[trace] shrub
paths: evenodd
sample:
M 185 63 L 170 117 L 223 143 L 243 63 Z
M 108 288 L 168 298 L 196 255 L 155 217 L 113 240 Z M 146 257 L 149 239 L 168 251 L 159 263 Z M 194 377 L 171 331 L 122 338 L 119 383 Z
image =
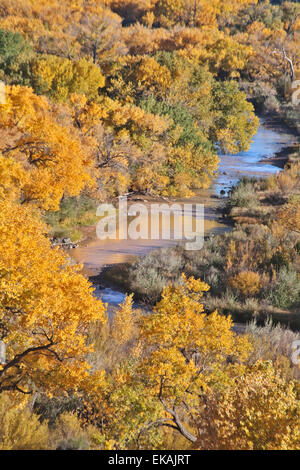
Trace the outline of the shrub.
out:
M 179 277 L 183 267 L 183 259 L 179 249 L 175 248 L 163 248 L 165 249 L 155 250 L 146 256 L 137 260 L 129 269 L 130 289 L 146 300 L 152 303 L 158 300 L 164 286 L 169 282 L 176 282 Z
M 244 309 L 247 311 L 252 312 L 252 314 L 256 314 L 259 310 L 259 303 L 257 299 L 252 297 L 250 297 L 246 299 L 244 305 Z
M 266 112 L 269 113 L 275 113 L 279 111 L 280 107 L 280 103 L 276 97 L 271 95 L 267 97 L 264 103 L 264 107 Z
M 265 189 L 267 190 L 274 191 L 277 187 L 277 179 L 275 175 L 273 175 L 265 179 Z
M 144 269 L 144 266 L 138 266 L 138 269 L 134 273 L 131 279 L 130 283 L 131 289 L 144 299 L 151 303 L 155 303 L 159 298 L 163 289 L 167 282 L 166 278 L 161 275 L 157 272 L 155 268 L 150 268 Z
M 80 230 L 79 230 L 74 229 L 70 231 L 70 238 L 72 242 L 77 242 L 81 240 L 82 238 L 82 234 Z
M 259 361 L 240 376 L 236 377 L 232 384 L 224 390 L 213 391 L 205 396 L 205 401 L 198 414 L 199 432 L 199 439 L 196 443 L 195 448 L 213 450 L 261 450 L 298 449 L 300 442 L 299 420 L 300 416 L 300 405 L 297 393 L 297 385 L 292 381 L 286 381 L 276 369 L 268 362 Z
M 288 268 L 290 265 L 290 260 L 287 253 L 286 252 L 276 251 L 272 256 L 270 262 L 270 264 L 274 266 L 274 268 L 278 271 L 283 268 L 289 269 Z
M 53 446 L 58 450 L 86 450 L 90 448 L 92 439 L 95 435 L 95 438 L 99 433 L 96 428 L 92 426 L 88 426 L 84 428 L 78 417 L 74 414 L 70 413 L 62 413 L 58 418 L 55 424 L 52 436 L 53 442 Z
M 26 404 L 18 405 L 14 405 L 9 395 L 2 392 L 0 400 L 0 450 L 38 450 L 47 448 L 48 444 L 48 427 L 47 423 L 40 423 L 37 415 L 31 413 Z
M 300 240 L 298 241 L 297 242 L 294 247 L 294 248 L 298 255 L 299 253 L 300 255 Z
M 261 279 L 259 273 L 251 271 L 242 271 L 229 280 L 231 286 L 236 290 L 246 297 L 248 296 L 252 296 L 258 293 L 261 288 Z
M 46 213 L 45 218 L 46 222 L 52 226 L 60 224 L 65 226 L 71 227 L 78 224 L 88 216 L 90 218 L 91 216 L 96 214 L 97 202 L 95 199 L 93 199 L 86 195 L 81 195 L 77 197 L 64 197 L 60 203 L 59 211 L 53 212 L 50 211 Z M 91 222 L 94 223 L 95 219 Z
M 59 416 L 64 413 L 69 413 L 81 410 L 83 406 L 82 401 L 79 397 L 69 394 L 56 397 L 49 398 L 46 394 L 38 394 L 34 402 L 34 406 L 33 408 L 36 415 L 38 415 L 41 422 L 47 421 L 51 429 Z
M 264 326 L 258 326 L 256 320 L 254 320 L 247 325 L 245 333 L 247 334 L 250 341 L 253 345 L 252 351 L 249 357 L 249 362 L 253 364 L 260 359 L 267 360 L 271 360 L 281 371 L 288 379 L 296 378 L 300 378 L 300 371 L 298 366 L 293 364 L 291 360 L 293 341 L 300 341 L 300 333 L 294 332 L 285 326 L 278 324 L 274 325 L 271 317 L 267 319 Z
M 277 279 L 266 298 L 274 305 L 281 308 L 290 308 L 296 306 L 300 304 L 300 282 L 298 274 L 296 271 L 285 269 L 287 268 L 281 268 L 278 275 Z
M 255 207 L 259 205 L 259 202 L 255 190 L 254 184 L 251 182 L 241 181 L 233 191 L 229 203 L 230 207 L 244 207 L 248 208 L 251 207 Z
M 288 174 L 285 172 L 281 172 L 277 178 L 277 184 L 280 189 L 283 193 L 288 193 L 294 188 L 297 183 L 297 181 Z

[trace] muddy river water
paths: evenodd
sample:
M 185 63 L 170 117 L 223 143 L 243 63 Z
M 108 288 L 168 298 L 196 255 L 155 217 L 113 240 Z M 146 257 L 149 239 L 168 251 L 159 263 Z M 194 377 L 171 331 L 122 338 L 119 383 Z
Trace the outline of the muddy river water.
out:
M 177 203 L 204 204 L 204 228 L 205 234 L 212 233 L 219 233 L 231 229 L 221 220 L 218 210 L 221 195 L 226 195 L 232 186 L 238 182 L 241 177 L 245 176 L 266 177 L 281 170 L 276 165 L 266 161 L 296 140 L 289 132 L 269 125 L 261 118 L 261 124 L 253 140 L 249 150 L 235 155 L 220 155 L 220 164 L 217 176 L 208 190 L 197 191 L 193 198 L 176 200 Z M 154 249 L 175 244 L 177 240 L 151 239 L 143 240 L 139 239 L 135 240 L 100 240 L 96 238 L 74 250 L 70 253 L 75 261 L 83 264 L 85 273 L 89 275 L 97 275 L 104 266 L 127 262 Z M 96 295 L 112 305 L 121 302 L 125 295 L 121 293 L 108 288 L 104 289 L 97 288 Z M 145 201 L 142 197 L 139 202 L 149 206 L 149 200 Z M 192 212 L 184 217 L 192 218 L 196 215 Z M 129 211 L 130 215 L 130 202 L 128 202 Z M 146 219 L 145 224 L 150 222 Z

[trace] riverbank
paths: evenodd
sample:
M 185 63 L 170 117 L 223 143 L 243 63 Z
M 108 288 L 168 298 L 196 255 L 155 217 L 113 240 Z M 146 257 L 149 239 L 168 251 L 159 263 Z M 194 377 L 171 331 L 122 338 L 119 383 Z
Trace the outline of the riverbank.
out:
M 288 133 L 291 137 L 290 145 L 285 146 L 284 148 L 276 152 L 273 156 L 261 159 L 260 162 L 270 164 L 282 169 L 288 164 L 294 162 L 293 156 L 296 155 L 300 145 L 299 140 L 300 133 L 295 126 L 290 126 L 285 122 L 283 122 L 282 117 L 278 114 L 273 114 L 272 117 L 269 115 L 264 115 L 263 118 L 265 127 L 274 130 L 279 133 L 286 133 L 288 130 Z
M 272 157 L 266 158 L 261 160 L 261 163 L 265 163 L 274 165 L 278 168 L 283 169 L 287 164 L 292 162 L 292 157 L 295 153 L 297 150 L 299 146 L 299 144 L 295 143 L 293 145 L 286 147 L 277 153 Z
M 228 216 L 235 222 L 232 231 L 216 236 L 209 237 L 202 249 L 194 252 L 187 251 L 181 246 L 154 251 L 130 264 L 104 270 L 97 282 L 108 282 L 115 285 L 119 283 L 123 289 L 135 293 L 135 299 L 153 305 L 159 300 L 162 288 L 166 284 L 180 282 L 181 273 L 198 278 L 210 285 L 210 291 L 202 299 L 207 313 L 217 310 L 224 315 L 231 315 L 235 322 L 246 323 L 254 319 L 260 323 L 265 323 L 270 317 L 274 323 L 281 323 L 295 330 L 300 330 L 300 229 L 299 206 L 300 182 L 300 160 L 281 173 L 259 180 L 244 178 L 232 192 L 227 205 Z
M 221 291 L 216 285 L 215 275 L 219 268 L 212 265 L 209 272 L 197 266 L 197 262 L 202 263 L 201 255 L 197 252 L 186 255 L 182 249 L 174 246 L 179 242 L 144 240 L 98 240 L 93 237 L 94 227 L 89 227 L 86 233 L 86 239 L 77 250 L 72 250 L 72 255 L 76 261 L 84 263 L 84 270 L 96 287 L 96 295 L 113 306 L 120 302 L 127 292 L 135 292 L 135 301 L 147 309 L 159 298 L 161 285 L 174 280 L 181 272 L 200 277 L 212 286 L 211 293 L 204 302 L 208 312 L 216 308 L 224 314 L 231 314 L 236 322 L 243 323 L 250 321 L 254 316 L 262 322 L 271 315 L 274 320 L 292 325 L 295 329 L 300 328 L 297 313 L 263 302 L 259 303 L 253 296 L 240 302 L 225 284 Z M 245 198 L 254 204 L 250 205 L 250 212 L 243 208 L 238 221 L 233 215 L 229 197 L 220 194 L 222 190 L 227 196 L 232 186 L 238 179 L 245 178 L 253 182 L 253 177 L 258 177 L 265 181 L 269 177 L 277 177 L 285 163 L 292 162 L 296 147 L 290 141 L 295 138 L 294 134 L 286 133 L 278 124 L 276 132 L 270 128 L 270 122 L 264 122 L 249 151 L 229 158 L 225 155 L 221 162 L 219 174 L 211 188 L 205 191 L 198 191 L 194 197 L 187 200 L 172 201 L 138 196 L 129 198 L 129 205 L 134 202 L 143 203 L 148 209 L 153 202 L 203 203 L 205 207 L 206 243 L 212 250 L 208 257 L 214 259 L 214 249 L 223 251 L 221 263 L 227 258 L 227 247 L 236 236 L 235 224 L 248 223 L 252 218 L 260 231 L 262 219 L 273 212 L 273 203 L 265 205 L 260 202 L 265 196 L 261 195 L 256 199 L 258 188 L 249 194 L 245 193 Z M 253 239 L 253 243 L 262 243 L 255 234 L 246 231 L 243 236 Z M 147 279 L 147 272 L 157 271 L 158 279 Z M 138 276 L 145 279 L 145 286 L 139 286 Z M 146 264 L 140 274 L 142 263 Z M 169 271 L 165 278 L 164 270 Z M 210 265 L 210 258 L 205 263 Z M 230 233 L 233 228 L 233 238 Z
M 291 141 L 295 139 L 295 135 L 275 121 L 273 130 L 272 123 L 269 119 L 262 118 L 261 125 L 248 152 L 243 152 L 239 154 L 229 156 L 225 155 L 221 156 L 220 166 L 217 177 L 208 190 L 197 190 L 194 196 L 188 199 L 160 199 L 134 195 L 129 198 L 129 205 L 136 202 L 141 203 L 148 209 L 151 203 L 175 203 L 205 204 L 205 236 L 211 233 L 218 234 L 230 230 L 232 226 L 228 218 L 224 218 L 224 205 L 230 189 L 243 177 L 253 177 L 264 178 L 277 172 L 288 158 Z M 96 236 L 96 225 L 81 227 L 83 236 L 78 249 L 72 250 L 71 254 L 75 261 L 84 264 L 85 273 L 92 276 L 99 274 L 102 268 L 115 264 L 122 264 L 131 261 L 137 256 L 142 256 L 157 248 L 172 246 L 177 242 L 162 240 L 98 240 Z

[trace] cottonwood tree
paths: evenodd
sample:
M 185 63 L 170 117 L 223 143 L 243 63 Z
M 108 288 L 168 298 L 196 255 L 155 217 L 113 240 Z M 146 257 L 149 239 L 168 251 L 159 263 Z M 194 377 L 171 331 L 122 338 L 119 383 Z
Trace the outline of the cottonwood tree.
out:
M 89 376 L 89 366 L 85 358 L 90 349 L 86 343 L 87 330 L 92 322 L 104 322 L 104 308 L 102 302 L 95 299 L 90 283 L 82 276 L 78 266 L 71 266 L 66 256 L 60 250 L 51 248 L 49 239 L 45 237 L 46 228 L 40 221 L 37 213 L 34 214 L 30 206 L 22 206 L 12 201 L 2 200 L 0 204 L 0 242 L 2 247 L 0 257 L 0 337 L 6 346 L 6 360 L 0 367 L 0 392 L 7 391 L 27 394 L 36 389 L 50 393 L 59 393 L 70 390 L 76 391 Z
M 232 330 L 232 322 L 230 317 L 221 316 L 216 312 L 206 316 L 201 300 L 204 292 L 208 291 L 209 285 L 193 278 L 186 279 L 183 275 L 180 285 L 166 287 L 162 294 L 162 298 L 150 315 L 136 315 L 128 299 L 123 309 L 116 313 L 120 320 L 125 317 L 132 320 L 127 323 L 132 327 L 132 321 L 136 324 L 135 335 L 131 340 L 131 348 L 127 349 L 129 357 L 120 356 L 119 360 L 106 376 L 105 387 L 88 396 L 90 419 L 99 423 L 108 446 L 124 448 L 162 445 L 162 430 L 172 430 L 191 442 L 195 442 L 198 437 L 196 415 L 202 395 L 215 388 L 229 386 L 245 369 L 244 363 L 251 348 L 247 338 L 237 336 Z
M 63 125 L 60 111 L 54 109 L 45 97 L 35 95 L 32 89 L 25 87 L 13 86 L 6 89 L 6 104 L 1 106 L 0 110 L 1 128 L 3 135 L 7 137 L 2 140 L 0 147 L 3 156 L 14 158 L 22 165 L 27 175 L 27 180 L 23 187 L 22 202 L 35 201 L 37 205 L 45 209 L 56 210 L 63 195 L 68 194 L 72 196 L 80 194 L 83 188 L 93 184 L 94 180 L 90 170 L 94 166 L 90 155 L 85 151 L 78 133 L 69 125 Z
M 270 362 L 260 361 L 248 369 L 246 373 L 236 379 L 234 383 L 223 391 L 217 391 L 205 397 L 202 407 L 199 411 L 198 423 L 200 435 L 195 444 L 195 448 L 213 450 L 291 450 L 299 448 L 300 440 L 300 404 L 297 394 L 297 385 L 295 381 L 286 382 Z

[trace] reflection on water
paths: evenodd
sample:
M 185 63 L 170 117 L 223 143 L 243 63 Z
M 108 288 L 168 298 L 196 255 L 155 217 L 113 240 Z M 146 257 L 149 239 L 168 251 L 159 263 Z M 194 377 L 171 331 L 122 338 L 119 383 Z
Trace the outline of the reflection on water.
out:
M 243 175 L 258 177 L 266 177 L 279 171 L 278 167 L 261 161 L 262 159 L 272 157 L 283 148 L 291 143 L 291 135 L 270 129 L 264 126 L 262 119 L 261 124 L 254 138 L 250 148 L 247 152 L 242 152 L 236 155 L 225 155 L 221 157 L 219 168 L 219 174 L 213 187 L 213 189 L 218 195 L 223 188 L 226 193 L 231 186 L 236 184 Z
M 94 293 L 96 297 L 100 299 L 105 303 L 107 303 L 112 306 L 116 306 L 123 302 L 126 296 L 125 294 L 116 290 L 114 290 L 110 288 L 100 288 L 97 286 Z
M 280 170 L 277 167 L 267 163 L 260 162 L 261 159 L 272 156 L 290 143 L 291 139 L 291 135 L 270 129 L 262 124 L 253 140 L 250 150 L 236 155 L 227 156 L 229 155 L 222 156 L 219 169 L 219 175 L 209 190 L 198 191 L 194 197 L 188 200 L 175 201 L 181 203 L 197 203 L 205 205 L 205 215 L 204 230 L 206 234 L 210 232 L 218 233 L 228 229 L 228 227 L 221 223 L 216 212 L 216 203 L 218 200 L 214 196 L 224 190 L 226 194 L 231 186 L 237 182 L 243 175 L 251 176 L 264 177 Z M 179 242 L 173 239 L 168 241 L 162 239 L 154 240 L 150 238 L 149 240 L 94 240 L 86 246 L 82 246 L 72 251 L 72 256 L 76 261 L 84 264 L 86 273 L 92 275 L 100 272 L 102 267 L 106 265 L 122 263 L 130 261 L 133 257 L 142 255 L 156 248 L 173 245 Z M 150 225 L 149 219 L 144 219 L 143 223 Z M 187 216 L 192 218 L 192 213 Z M 110 295 L 107 291 L 105 295 Z

